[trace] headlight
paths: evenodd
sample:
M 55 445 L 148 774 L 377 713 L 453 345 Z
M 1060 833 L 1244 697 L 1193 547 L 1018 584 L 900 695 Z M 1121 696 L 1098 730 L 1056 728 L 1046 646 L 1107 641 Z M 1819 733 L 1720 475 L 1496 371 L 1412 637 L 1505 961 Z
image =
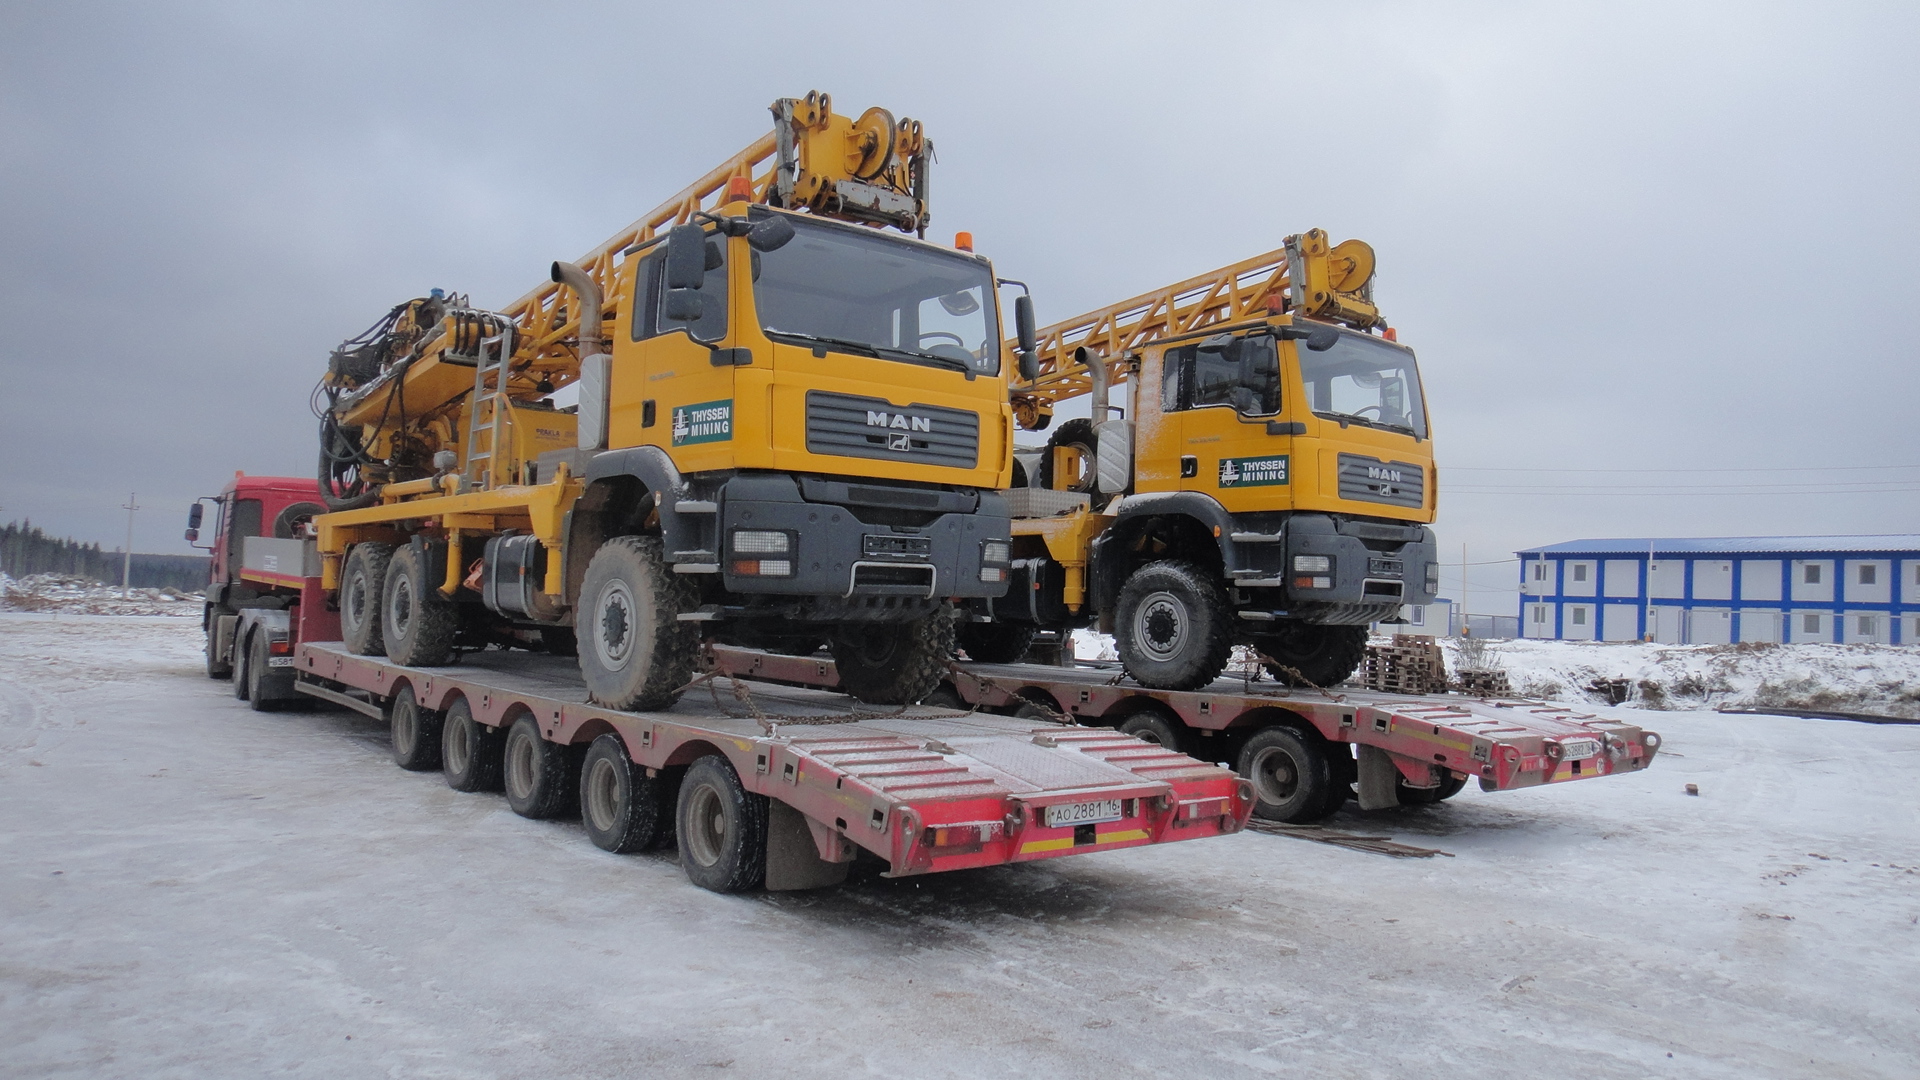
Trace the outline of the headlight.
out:
M 1293 560 L 1293 568 L 1296 572 L 1313 573 L 1327 573 L 1331 571 L 1332 561 L 1331 556 L 1301 555 L 1296 555 Z
M 787 533 L 778 531 L 748 530 L 740 530 L 733 533 L 733 552 L 740 554 L 775 554 L 789 552 L 790 539 Z
M 982 560 L 987 563 L 1010 563 L 1010 541 L 988 540 L 983 545 Z
M 1006 581 L 1008 572 L 1006 568 L 1000 567 L 983 567 L 980 571 L 980 580 L 984 583 L 998 583 Z

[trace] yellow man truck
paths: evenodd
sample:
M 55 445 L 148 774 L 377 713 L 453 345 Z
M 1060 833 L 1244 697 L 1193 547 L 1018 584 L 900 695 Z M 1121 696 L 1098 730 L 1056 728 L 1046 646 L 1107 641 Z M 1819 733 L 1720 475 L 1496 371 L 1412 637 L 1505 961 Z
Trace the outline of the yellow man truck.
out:
M 1373 252 L 1360 240 L 1331 246 L 1322 230 L 1286 238 L 1283 249 L 1044 328 L 1039 333 L 1039 376 L 1015 387 L 1012 404 L 1022 428 L 1044 429 L 1059 401 L 1090 394 L 1092 416 L 1063 424 L 1025 475 L 1031 486 L 1013 490 L 1014 582 L 1006 597 L 975 600 L 959 644 L 977 661 L 1008 662 L 1024 654 L 1036 631 L 1095 626 L 1114 635 L 1126 673 L 1145 687 L 1194 690 L 1218 677 L 1237 642 L 1257 647 L 1276 676 L 1292 684 L 1333 685 L 1349 676 L 1363 657 L 1368 624 L 1434 599 L 1438 570 L 1432 533 L 1437 493 L 1429 426 L 1414 354 L 1387 328 L 1372 299 Z M 1127 405 L 1110 409 L 1108 386 L 1125 383 Z
M 409 665 L 444 665 L 460 647 L 507 642 L 575 652 L 592 700 L 609 709 L 666 707 L 691 679 L 701 638 L 805 654 L 828 644 L 847 690 L 869 702 L 912 702 L 936 687 L 952 649 L 954 603 L 1000 597 L 1010 577 L 1009 486 L 1012 425 L 996 276 L 988 260 L 924 241 L 931 146 L 920 125 L 875 108 L 855 119 L 835 114 L 826 94 L 774 102 L 774 130 L 576 263 L 553 263 L 550 282 L 497 312 L 440 291 L 405 303 L 335 351 L 316 397 L 321 424 L 320 482 L 332 511 L 317 520 L 323 587 L 335 592 L 346 648 Z M 1034 340 L 1026 295 L 1015 301 L 1021 339 Z M 554 394 L 572 386 L 578 404 L 560 406 Z

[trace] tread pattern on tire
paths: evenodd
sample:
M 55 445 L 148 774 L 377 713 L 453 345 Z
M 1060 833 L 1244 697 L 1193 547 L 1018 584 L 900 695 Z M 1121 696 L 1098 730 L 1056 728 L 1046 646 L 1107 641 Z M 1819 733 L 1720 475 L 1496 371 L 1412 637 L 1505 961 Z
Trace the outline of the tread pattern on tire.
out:
M 579 771 L 580 813 L 589 839 L 603 850 L 617 854 L 635 853 L 659 846 L 663 838 L 671 838 L 675 808 L 662 797 L 669 787 L 658 777 L 647 777 L 645 769 L 633 763 L 620 736 L 609 733 L 596 738 L 583 757 Z M 593 772 L 602 760 L 611 768 L 618 791 L 609 828 L 599 829 L 588 801 L 593 797 L 592 780 Z
M 1037 632 L 1037 627 L 1029 623 L 996 621 L 989 623 L 965 623 L 956 630 L 956 644 L 972 660 L 984 663 L 1016 663 L 1026 655 Z
M 1186 560 L 1162 560 L 1142 566 L 1126 579 L 1117 601 L 1115 622 L 1117 650 L 1127 675 L 1143 686 L 1166 690 L 1194 690 L 1212 683 L 1225 668 L 1232 650 L 1231 609 L 1223 584 L 1200 565 Z M 1149 659 L 1132 638 L 1133 612 L 1146 597 L 1156 591 L 1186 592 L 1193 615 L 1193 639 L 1180 661 L 1163 663 Z
M 578 763 L 571 747 L 551 742 L 542 738 L 538 721 L 529 713 L 518 718 L 509 728 L 504 741 L 504 786 L 509 806 L 521 816 L 536 819 L 555 818 L 571 810 L 577 802 Z M 516 791 L 514 759 L 524 748 L 531 753 L 530 783 L 524 790 Z
M 1184 745 L 1183 734 L 1184 725 L 1153 711 L 1149 710 L 1136 713 L 1121 722 L 1117 730 L 1174 751 L 1181 751 Z
M 596 551 L 588 567 L 581 594 L 584 625 L 577 623 L 579 663 L 592 700 L 607 708 L 631 711 L 646 711 L 670 707 L 693 675 L 699 636 L 694 624 L 677 621 L 677 615 L 697 607 L 695 587 L 687 577 L 672 573 L 665 560 L 662 540 L 654 536 L 626 536 L 609 539 Z M 625 574 L 639 607 L 652 606 L 651 642 L 644 641 L 643 626 L 628 627 L 628 633 L 643 633 L 635 648 L 646 654 L 633 656 L 625 671 L 607 670 L 599 664 L 597 639 L 602 632 L 598 596 L 614 574 Z
M 456 697 L 445 710 L 442 728 L 442 771 L 450 788 L 464 792 L 500 791 L 502 764 L 502 734 L 496 730 L 492 732 L 475 720 L 465 699 Z M 447 753 L 448 741 L 461 737 L 460 727 L 466 728 L 465 736 L 471 740 L 464 771 L 455 771 L 455 755 Z
M 235 682 L 245 682 L 245 696 L 252 710 L 258 712 L 278 711 L 280 702 L 263 695 L 264 676 L 270 670 L 267 631 L 263 626 L 250 633 L 247 646 L 246 678 Z
M 1322 643 L 1319 651 L 1312 657 L 1285 657 L 1274 651 L 1277 642 L 1270 638 L 1255 639 L 1255 647 L 1294 669 L 1314 686 L 1323 688 L 1335 686 L 1346 681 L 1365 659 L 1369 628 L 1362 626 L 1316 626 L 1300 628 L 1302 632 L 1318 632 Z M 1284 685 L 1297 687 L 1307 685 L 1291 673 L 1283 671 L 1276 664 L 1269 663 L 1263 665 L 1271 676 Z
M 380 633 L 387 656 L 393 663 L 412 666 L 442 666 L 453 660 L 455 639 L 460 623 L 459 605 L 441 595 L 435 583 L 429 580 L 422 549 L 409 545 L 391 553 L 381 593 Z M 406 634 L 396 634 L 388 619 L 389 607 L 396 585 L 410 582 L 411 618 Z
M 759 888 L 765 881 L 767 831 L 770 812 L 768 797 L 746 791 L 729 761 L 722 754 L 704 756 L 689 766 L 679 789 L 675 814 L 676 831 L 680 836 L 680 862 L 689 879 L 703 888 L 722 893 L 740 892 Z M 691 794 L 706 785 L 715 788 L 728 805 L 729 821 L 733 825 L 726 849 L 712 866 L 701 867 L 691 855 L 686 837 Z
M 233 666 L 231 662 L 217 663 L 214 657 L 219 621 L 222 616 L 232 615 L 234 613 L 223 606 L 209 606 L 204 616 L 206 641 L 205 647 L 206 670 L 208 678 L 216 680 L 231 678 L 233 674 Z
M 867 704 L 900 705 L 916 703 L 935 691 L 946 673 L 955 649 L 955 627 L 951 612 L 944 608 L 919 619 L 899 624 L 853 624 L 851 629 L 837 629 L 828 645 L 839 674 L 842 691 Z M 881 657 L 869 659 L 862 648 L 861 636 L 878 633 L 896 633 L 892 648 Z
M 385 654 L 385 645 L 381 632 L 383 586 L 393 551 L 392 545 L 370 542 L 355 544 L 348 556 L 341 581 L 341 629 L 345 646 L 354 654 L 371 656 Z M 365 618 L 354 620 L 348 593 L 356 586 L 356 573 L 361 575 L 359 586 L 363 591 Z

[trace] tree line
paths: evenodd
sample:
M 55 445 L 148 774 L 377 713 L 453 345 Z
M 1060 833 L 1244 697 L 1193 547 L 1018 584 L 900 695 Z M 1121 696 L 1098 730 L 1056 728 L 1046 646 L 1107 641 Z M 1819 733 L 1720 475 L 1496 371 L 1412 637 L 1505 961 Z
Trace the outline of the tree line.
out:
M 42 573 L 70 575 L 110 584 L 119 584 L 122 572 L 122 555 L 116 551 L 104 551 L 100 544 L 84 544 L 68 538 L 54 538 L 26 520 L 0 526 L 0 571 L 15 579 Z M 188 592 L 202 590 L 208 582 L 209 564 L 206 556 L 133 554 L 129 581 L 133 587 L 172 588 Z

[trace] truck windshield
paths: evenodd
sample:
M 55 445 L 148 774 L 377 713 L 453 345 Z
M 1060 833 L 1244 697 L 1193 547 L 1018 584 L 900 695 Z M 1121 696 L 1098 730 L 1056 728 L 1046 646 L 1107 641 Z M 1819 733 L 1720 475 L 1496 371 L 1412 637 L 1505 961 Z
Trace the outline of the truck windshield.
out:
M 754 299 L 761 325 L 769 336 L 882 358 L 988 374 L 998 373 L 1000 341 L 996 302 L 990 272 L 984 260 L 890 237 L 870 229 L 790 217 L 796 236 L 778 250 L 754 254 Z
M 1295 349 L 1309 406 L 1316 416 L 1404 432 L 1423 438 L 1428 432 L 1415 359 L 1412 351 L 1379 339 L 1343 332 L 1334 346 L 1323 352 L 1313 352 L 1298 342 Z

